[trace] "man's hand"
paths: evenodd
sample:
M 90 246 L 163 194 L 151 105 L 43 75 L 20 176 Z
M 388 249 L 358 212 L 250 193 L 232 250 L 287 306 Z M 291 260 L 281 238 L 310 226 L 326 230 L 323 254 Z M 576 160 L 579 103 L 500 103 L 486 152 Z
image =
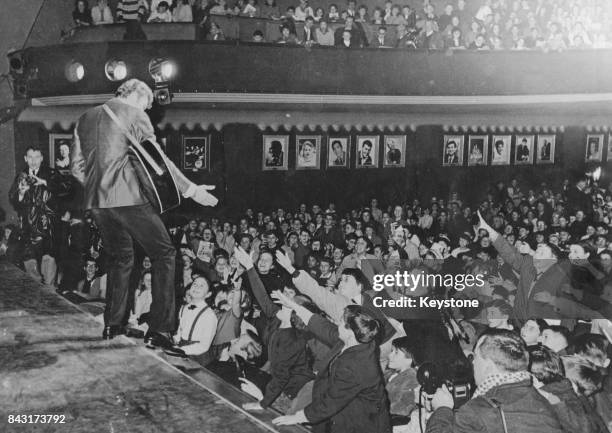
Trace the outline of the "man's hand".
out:
M 278 417 L 272 420 L 273 425 L 291 425 L 308 422 L 308 419 L 306 418 L 303 410 L 302 410 L 293 415 L 286 415 Z
M 448 408 L 453 409 L 454 403 L 453 397 L 445 384 L 440 389 L 439 387 L 433 397 L 431 402 L 433 410 L 444 407 Z
M 214 190 L 216 186 L 212 185 L 200 185 L 195 187 L 195 191 L 191 198 L 198 203 L 204 206 L 214 206 L 218 203 L 218 199 L 207 191 Z
M 240 387 L 242 391 L 250 395 L 258 400 L 262 400 L 264 396 L 260 388 L 258 387 L 252 382 L 245 378 L 240 377 L 239 379 L 240 383 Z M 252 403 L 246 403 L 249 404 L 254 404 Z M 244 408 L 247 410 L 249 409 Z M 260 403 L 255 403 L 258 404 Z
M 242 406 L 243 409 L 248 411 L 257 410 L 255 411 L 260 410 L 258 411 L 264 410 L 260 403 L 258 402 L 252 402 L 248 403 L 244 403 Z
M 294 310 L 298 305 L 294 300 L 279 290 L 276 290 L 271 293 L 271 298 L 278 302 L 279 303 L 283 306 L 288 308 Z
M 38 186 L 42 185 L 47 186 L 47 181 L 34 175 L 32 175 L 30 176 L 36 180 L 36 181 L 34 185 L 37 186 Z
M 278 250 L 276 252 L 276 259 L 279 264 L 290 274 L 294 274 L 292 273 L 295 272 L 295 268 L 293 266 L 289 257 L 281 252 L 282 251 Z
M 235 257 L 238 261 L 247 271 L 252 268 L 253 268 L 253 261 L 250 255 L 241 247 L 235 247 L 234 250 L 234 255 Z

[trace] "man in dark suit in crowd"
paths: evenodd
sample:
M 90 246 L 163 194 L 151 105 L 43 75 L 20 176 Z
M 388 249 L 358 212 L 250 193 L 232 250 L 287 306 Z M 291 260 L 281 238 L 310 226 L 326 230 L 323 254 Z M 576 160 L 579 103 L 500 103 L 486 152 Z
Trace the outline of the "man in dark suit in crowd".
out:
M 80 117 L 76 126 L 71 168 L 74 176 L 84 187 L 84 208 L 91 210 L 109 255 L 109 266 L 106 310 L 104 315 L 105 323 L 103 338 L 109 339 L 126 332 L 123 323 L 126 312 L 130 277 L 134 261 L 133 242 L 138 242 L 152 261 L 153 277 L 152 285 L 153 301 L 150 311 L 149 330 L 144 340 L 149 347 L 163 347 L 171 345 L 171 333 L 175 328 L 174 287 L 176 252 L 169 235 L 161 219 L 147 198 L 142 193 L 140 180 L 128 154 L 131 142 L 124 131 L 129 131 L 133 139 L 140 142 L 149 141 L 158 147 L 159 152 L 163 155 L 156 142 L 153 126 L 145 111 L 153 104 L 153 92 L 144 82 L 131 78 L 119 87 L 114 98 L 102 105 L 90 109 Z M 214 206 L 218 200 L 207 191 L 215 187 L 194 184 L 164 155 L 166 163 L 174 178 L 181 194 L 186 198 L 191 198 L 200 204 Z M 123 125 L 118 124 L 105 109 L 109 109 Z
M 387 28 L 384 26 L 380 26 L 376 35 L 372 39 L 370 43 L 370 47 L 377 48 L 389 48 L 394 46 L 394 44 L 390 37 L 387 34 Z
M 526 344 L 516 332 L 502 329 L 489 329 L 483 333 L 476 342 L 473 365 L 475 383 L 477 387 L 475 394 L 468 402 L 453 413 L 454 402 L 453 397 L 445 385 L 437 390 L 431 401 L 434 411 L 427 423 L 426 433 L 457 433 L 483 431 L 499 433 L 517 431 L 528 433 L 560 433 L 564 431 L 553 407 L 544 396 L 540 394 L 532 384 L 532 379 L 528 369 L 528 354 Z
M 23 262 L 27 272 L 37 280 L 41 280 L 46 284 L 54 284 L 57 273 L 56 256 L 56 241 L 58 226 L 58 210 L 59 199 L 65 198 L 73 192 L 71 178 L 62 175 L 57 171 L 43 164 L 43 157 L 42 152 L 38 147 L 29 146 L 24 157 L 27 167 L 17 175 L 9 192 L 9 200 L 17 213 L 21 224 L 23 247 Z

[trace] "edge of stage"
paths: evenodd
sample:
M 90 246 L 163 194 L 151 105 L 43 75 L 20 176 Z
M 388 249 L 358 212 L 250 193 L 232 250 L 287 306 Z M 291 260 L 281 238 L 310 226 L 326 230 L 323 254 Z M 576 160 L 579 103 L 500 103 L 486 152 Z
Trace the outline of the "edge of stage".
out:
M 289 433 L 310 431 L 300 426 L 276 427 L 270 421 L 279 414 L 271 410 L 250 413 L 243 410 L 240 404 L 255 400 L 196 364 L 186 365 L 183 372 L 170 364 L 157 352 L 146 349 L 143 345 L 123 336 L 107 341 L 101 339 L 102 325 L 90 314 L 58 295 L 54 289 L 36 282 L 13 265 L 0 262 L 0 400 L 3 404 L 0 410 L 0 432 L 111 432 L 115 433 L 200 432 L 222 433 L 245 432 L 270 432 Z M 26 415 L 21 417 L 27 423 L 9 422 L 9 415 Z M 48 421 L 43 415 L 59 415 Z

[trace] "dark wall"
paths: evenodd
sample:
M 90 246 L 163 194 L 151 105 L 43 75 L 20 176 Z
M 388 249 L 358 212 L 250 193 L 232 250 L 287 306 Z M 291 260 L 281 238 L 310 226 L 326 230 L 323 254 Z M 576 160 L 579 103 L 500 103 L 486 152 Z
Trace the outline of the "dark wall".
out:
M 176 61 L 178 72 L 172 83 L 173 92 L 224 92 L 389 95 L 521 95 L 612 92 L 612 55 L 610 50 L 569 51 L 561 53 L 526 52 L 522 51 L 479 52 L 467 51 L 450 53 L 440 52 L 416 52 L 397 50 L 314 48 L 309 50 L 298 46 L 241 45 L 218 43 L 199 43 L 187 41 L 116 42 L 58 45 L 26 50 L 25 56 L 29 70 L 37 67 L 37 78 L 29 82 L 29 97 L 111 93 L 117 85 L 106 78 L 104 68 L 105 62 L 114 57 L 126 60 L 130 76 L 151 82 L 148 66 L 150 60 L 160 55 Z M 84 64 L 85 75 L 82 81 L 71 84 L 65 77 L 65 67 L 72 59 Z
M 405 168 L 355 169 L 355 144 L 357 135 L 380 135 L 381 139 L 386 132 L 330 131 L 262 131 L 254 125 L 234 124 L 224 126 L 222 132 L 184 129 L 159 131 L 160 137 L 165 137 L 167 154 L 180 166 L 182 135 L 200 136 L 211 134 L 211 170 L 203 172 L 187 171 L 186 175 L 196 183 L 208 183 L 217 185 L 216 195 L 222 200 L 219 210 L 203 209 L 186 200 L 181 212 L 207 214 L 236 210 L 243 210 L 247 207 L 270 209 L 279 206 L 295 206 L 302 202 L 325 204 L 332 201 L 342 208 L 366 204 L 374 195 L 384 204 L 400 202 L 417 197 L 427 199 L 433 196 L 445 197 L 453 190 L 470 200 L 478 200 L 484 196 L 487 189 L 500 179 L 508 183 L 513 177 L 528 185 L 536 186 L 543 182 L 554 187 L 567 178 L 573 179 L 585 171 L 584 154 L 587 131 L 583 128 L 570 127 L 556 134 L 556 152 L 554 165 L 462 167 L 442 167 L 442 145 L 444 132 L 441 126 L 425 126 L 417 128 L 416 132 L 407 131 L 407 160 Z M 290 135 L 288 158 L 290 168 L 286 171 L 262 172 L 262 135 L 275 133 Z M 322 135 L 322 169 L 307 171 L 295 169 L 295 135 Z M 19 123 L 16 132 L 16 155 L 18 167 L 23 167 L 22 154 L 30 143 L 40 143 L 48 161 L 48 131 L 40 124 Z M 352 147 L 350 169 L 325 169 L 328 136 L 342 136 L 351 135 Z M 604 168 L 612 168 L 609 164 L 603 163 Z M 64 133 L 68 131 L 54 130 L 52 132 Z M 604 182 L 607 175 L 604 169 Z

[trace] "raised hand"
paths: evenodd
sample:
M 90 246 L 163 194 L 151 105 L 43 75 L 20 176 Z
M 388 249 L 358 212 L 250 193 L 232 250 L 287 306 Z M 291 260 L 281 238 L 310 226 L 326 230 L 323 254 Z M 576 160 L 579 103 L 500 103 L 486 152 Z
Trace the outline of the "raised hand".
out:
M 238 261 L 247 271 L 252 268 L 253 268 L 253 262 L 252 258 L 243 248 L 238 246 L 234 248 L 234 255 L 235 257 Z
M 277 250 L 276 253 L 276 259 L 279 264 L 288 272 L 291 274 L 295 271 L 295 269 L 292 264 L 291 261 L 288 256 L 283 253 L 279 250 Z
M 271 293 L 270 297 L 281 304 L 281 305 L 293 310 L 298 304 L 291 298 L 283 293 L 279 290 L 276 290 Z

